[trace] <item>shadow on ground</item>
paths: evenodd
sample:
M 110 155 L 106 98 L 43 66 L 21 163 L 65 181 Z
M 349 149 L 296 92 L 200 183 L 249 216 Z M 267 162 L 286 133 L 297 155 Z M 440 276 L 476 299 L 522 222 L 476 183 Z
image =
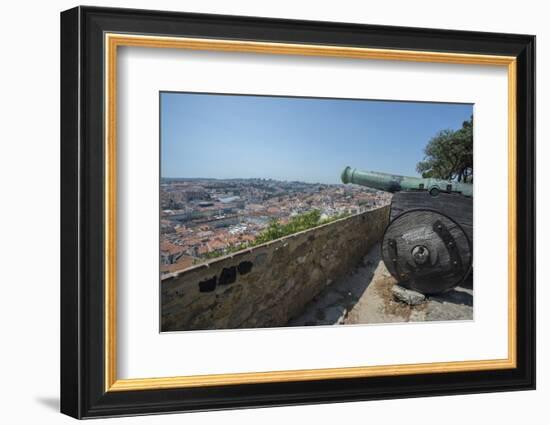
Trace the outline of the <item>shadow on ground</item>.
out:
M 453 290 L 442 294 L 431 296 L 430 299 L 436 301 L 468 306 L 473 307 L 473 292 L 468 290 L 463 287 L 458 287 Z
M 304 326 L 350 324 L 359 324 L 424 321 L 467 320 L 473 319 L 473 292 L 471 278 L 467 279 L 464 284 L 446 293 L 428 297 L 425 303 L 415 306 L 411 306 L 400 301 L 394 300 L 391 289 L 397 282 L 388 272 L 381 258 L 380 245 L 376 244 L 365 257 L 360 265 L 349 274 L 335 281 L 311 301 L 300 315 L 289 322 L 287 326 Z
M 38 403 L 52 410 L 59 411 L 60 409 L 60 402 L 58 397 L 36 397 L 35 400 Z
M 347 275 L 333 282 L 307 305 L 303 313 L 289 322 L 287 326 L 304 326 L 325 325 L 342 324 L 348 314 L 365 294 L 369 285 L 373 282 L 374 273 L 377 265 L 380 261 L 380 250 L 375 248 L 363 259 L 363 262 L 357 268 Z

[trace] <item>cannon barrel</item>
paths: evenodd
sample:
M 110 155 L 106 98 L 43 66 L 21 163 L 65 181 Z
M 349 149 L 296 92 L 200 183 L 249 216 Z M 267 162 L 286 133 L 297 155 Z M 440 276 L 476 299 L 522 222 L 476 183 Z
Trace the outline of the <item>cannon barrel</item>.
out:
M 450 192 L 460 193 L 465 196 L 473 197 L 473 185 L 470 183 L 461 183 L 452 181 L 430 178 L 422 178 L 396 175 L 378 172 L 366 171 L 361 171 L 347 166 L 342 173 L 341 179 L 344 184 L 351 183 L 389 192 L 410 191 L 428 191 L 431 195 L 436 195 L 440 192 L 452 193 Z

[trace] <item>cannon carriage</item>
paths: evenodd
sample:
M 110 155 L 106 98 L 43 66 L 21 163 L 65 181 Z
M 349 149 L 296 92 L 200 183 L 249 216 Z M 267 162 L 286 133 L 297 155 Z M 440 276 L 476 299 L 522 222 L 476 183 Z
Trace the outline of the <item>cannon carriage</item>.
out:
M 473 207 L 473 184 L 428 178 L 409 177 L 376 172 L 360 171 L 347 166 L 340 176 L 344 184 L 352 183 L 393 193 L 390 212 L 390 222 L 385 231 L 381 245 L 382 258 L 388 270 L 400 285 L 427 294 L 434 294 L 444 292 L 457 286 L 471 273 L 473 254 L 473 227 L 472 223 Z

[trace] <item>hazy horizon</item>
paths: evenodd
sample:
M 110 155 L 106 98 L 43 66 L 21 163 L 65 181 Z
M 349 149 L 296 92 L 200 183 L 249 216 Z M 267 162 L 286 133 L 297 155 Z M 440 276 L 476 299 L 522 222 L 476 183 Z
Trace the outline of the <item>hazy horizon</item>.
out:
M 223 180 L 271 180 L 280 182 L 291 183 L 301 183 L 312 184 L 335 185 L 344 185 L 341 181 L 338 183 L 327 183 L 316 181 L 293 180 L 283 179 L 278 179 L 267 177 L 238 177 L 224 178 L 210 177 L 206 177 L 172 176 L 161 176 L 161 179 L 172 180 Z

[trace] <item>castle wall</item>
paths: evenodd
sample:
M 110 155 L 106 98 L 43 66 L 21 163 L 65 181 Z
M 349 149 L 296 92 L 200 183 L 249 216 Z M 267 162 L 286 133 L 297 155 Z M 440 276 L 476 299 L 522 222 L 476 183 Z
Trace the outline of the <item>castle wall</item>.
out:
M 389 205 L 342 219 L 245 250 L 164 277 L 161 282 L 161 326 L 163 331 L 274 327 L 285 326 L 289 320 L 300 313 L 308 302 L 337 278 L 351 271 L 362 259 L 374 244 L 381 239 L 389 218 Z

